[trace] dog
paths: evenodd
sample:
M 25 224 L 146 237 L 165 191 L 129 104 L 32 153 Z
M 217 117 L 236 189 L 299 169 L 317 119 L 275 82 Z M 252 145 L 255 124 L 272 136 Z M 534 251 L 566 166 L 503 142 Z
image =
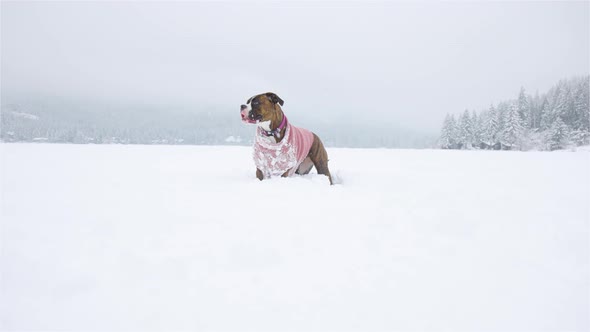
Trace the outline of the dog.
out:
M 328 154 L 320 138 L 309 130 L 293 126 L 288 120 L 281 108 L 284 104 L 283 100 L 274 93 L 269 92 L 253 96 L 248 99 L 246 103 L 240 107 L 242 122 L 250 124 L 257 124 L 257 128 L 254 145 L 253 157 L 256 167 L 256 177 L 261 180 L 275 176 L 287 177 L 296 174 L 304 175 L 309 173 L 314 166 L 319 174 L 327 176 L 332 186 L 332 178 L 328 166 Z

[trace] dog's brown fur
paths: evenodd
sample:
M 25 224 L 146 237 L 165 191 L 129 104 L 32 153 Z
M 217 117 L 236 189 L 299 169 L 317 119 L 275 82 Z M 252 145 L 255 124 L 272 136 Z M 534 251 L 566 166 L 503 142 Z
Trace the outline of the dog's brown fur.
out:
M 252 115 L 261 121 L 266 121 L 270 120 L 270 129 L 274 130 L 279 127 L 283 119 L 284 115 L 281 107 L 285 102 L 274 93 L 269 92 L 257 95 L 248 100 L 247 103 L 251 104 L 251 111 Z M 297 174 L 308 174 L 314 165 L 318 173 L 328 176 L 330 184 L 334 184 L 328 167 L 328 154 L 320 138 L 313 132 L 314 139 L 308 155 L 296 171 Z M 286 128 L 283 128 L 275 138 L 276 142 L 281 142 L 284 136 Z M 264 177 L 261 169 L 256 169 L 256 177 L 262 181 Z M 289 172 L 287 171 L 282 177 L 286 177 Z

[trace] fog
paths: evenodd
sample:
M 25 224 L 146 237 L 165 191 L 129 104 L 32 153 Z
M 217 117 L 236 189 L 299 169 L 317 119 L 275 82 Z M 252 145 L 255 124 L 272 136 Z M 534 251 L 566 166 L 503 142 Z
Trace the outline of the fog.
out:
M 2 103 L 34 98 L 39 100 L 57 98 L 93 103 L 132 104 L 164 107 L 211 108 L 224 113 L 238 112 L 239 105 L 249 97 L 260 92 L 274 91 L 285 100 L 284 112 L 313 119 L 347 118 L 352 122 L 380 122 L 428 132 L 438 132 L 446 112 L 456 113 L 466 109 L 479 110 L 499 101 L 514 98 L 522 85 L 530 92 L 546 90 L 560 79 L 589 73 L 589 2 L 477 2 L 431 3 L 296 2 L 276 3 L 258 1 L 246 3 L 180 2 L 1 2 L 1 81 Z

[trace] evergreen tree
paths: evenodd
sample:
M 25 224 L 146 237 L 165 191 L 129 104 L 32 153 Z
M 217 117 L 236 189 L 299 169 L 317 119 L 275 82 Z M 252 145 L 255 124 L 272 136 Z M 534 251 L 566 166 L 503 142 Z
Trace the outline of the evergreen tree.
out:
M 545 130 L 549 129 L 551 126 L 555 118 L 554 117 L 554 113 L 551 107 L 551 103 L 549 102 L 548 98 L 545 98 L 543 104 L 541 108 L 541 115 L 540 113 L 541 120 L 540 125 L 540 129 Z
M 468 110 L 465 110 L 459 120 L 459 142 L 460 148 L 465 149 L 472 149 L 473 133 L 473 126 L 471 118 Z
M 439 146 L 444 149 L 452 149 L 456 148 L 457 143 L 456 138 L 456 125 L 455 120 L 453 115 L 447 114 L 444 121 L 440 139 L 439 140 Z
M 506 113 L 508 112 L 509 104 L 508 102 L 503 102 L 498 104 L 497 108 L 497 112 L 498 132 L 501 138 L 501 134 L 504 130 L 506 117 Z
M 502 134 L 502 145 L 509 147 L 512 149 L 517 148 L 519 144 L 523 133 L 523 128 L 522 121 L 520 115 L 518 111 L 518 106 L 513 104 L 509 107 L 507 112 L 505 114 L 504 128 Z
M 523 124 L 524 125 L 528 128 L 532 128 L 532 116 L 530 106 L 530 102 L 529 98 L 526 94 L 524 87 L 521 87 L 521 88 L 518 99 L 518 112 Z
M 589 85 L 590 77 L 586 77 L 577 81 L 575 85 L 572 88 L 573 93 L 572 98 L 573 98 L 572 105 L 572 121 L 570 135 L 570 142 L 578 146 L 590 144 L 590 118 L 589 95 Z
M 540 126 L 540 118 L 542 103 L 542 101 L 539 95 L 539 91 L 536 91 L 535 96 L 530 99 L 530 112 L 531 122 L 529 128 L 533 130 L 533 131 L 539 128 Z
M 498 122 L 498 116 L 496 110 L 492 104 L 487 114 L 485 126 L 484 137 L 484 143 L 490 148 L 494 146 L 498 141 L 498 135 L 499 131 Z
M 561 118 L 565 124 L 569 123 L 568 118 L 571 95 L 569 87 L 565 81 L 561 81 L 561 86 L 560 84 L 559 92 L 556 96 L 555 101 L 555 105 L 553 109 L 552 120 L 551 122 L 554 123 L 557 119 L 557 117 Z
M 587 76 L 585 79 L 581 80 L 575 90 L 573 105 L 573 115 L 574 119 L 572 122 L 572 127 L 573 129 L 587 132 L 590 131 L 590 117 L 589 94 L 589 79 Z
M 474 111 L 472 111 L 471 121 L 472 123 L 473 132 L 472 137 L 472 141 L 475 147 L 479 148 L 482 142 L 483 136 L 482 130 L 483 126 L 482 121 L 482 116 L 477 116 L 477 113 Z
M 562 119 L 558 117 L 554 123 L 553 123 L 548 135 L 548 139 L 549 149 L 551 150 L 564 149 L 568 144 L 569 129 Z

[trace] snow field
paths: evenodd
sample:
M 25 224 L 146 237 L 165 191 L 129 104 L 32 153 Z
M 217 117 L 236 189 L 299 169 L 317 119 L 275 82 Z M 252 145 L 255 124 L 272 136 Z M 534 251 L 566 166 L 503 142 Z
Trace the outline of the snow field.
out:
M 249 147 L 2 144 L 1 213 L 1 330 L 363 330 L 481 330 L 580 331 L 589 330 L 589 242 L 590 154 L 586 152 L 508 152 L 360 149 L 328 149 L 331 170 L 342 183 L 329 187 L 326 177 L 315 175 L 257 181 Z

